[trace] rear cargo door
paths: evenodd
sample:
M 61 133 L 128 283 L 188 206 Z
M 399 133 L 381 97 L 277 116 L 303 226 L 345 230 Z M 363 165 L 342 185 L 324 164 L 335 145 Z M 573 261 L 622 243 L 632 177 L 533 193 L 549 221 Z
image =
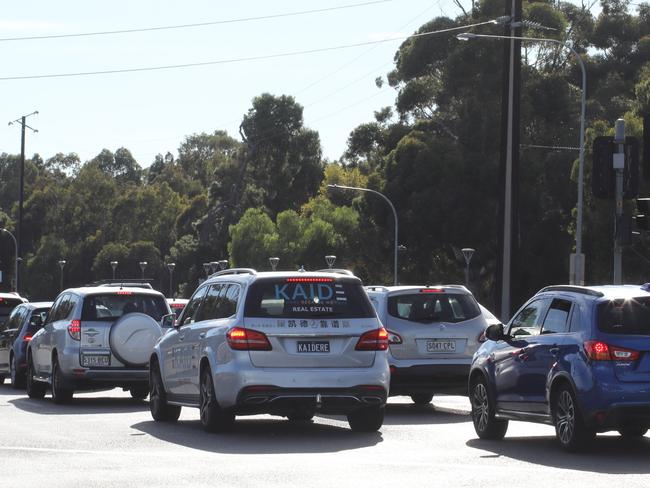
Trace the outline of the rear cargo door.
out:
M 244 327 L 264 333 L 268 338 L 273 350 L 267 351 L 249 351 L 253 366 L 262 367 L 341 368 L 368 367 L 374 363 L 375 351 L 356 351 L 355 347 L 361 335 L 379 327 L 378 319 L 359 280 L 343 278 L 301 277 L 297 278 L 263 279 L 253 283 L 248 291 L 245 309 Z

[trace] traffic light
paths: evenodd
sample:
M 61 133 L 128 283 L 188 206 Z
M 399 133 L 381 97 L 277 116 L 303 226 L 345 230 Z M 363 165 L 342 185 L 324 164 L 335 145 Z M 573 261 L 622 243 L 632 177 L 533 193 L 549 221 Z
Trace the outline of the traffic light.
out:
M 619 150 L 612 136 L 598 136 L 593 143 L 592 191 L 595 198 L 610 199 L 615 199 L 616 172 L 613 168 L 613 156 Z M 623 173 L 623 199 L 635 198 L 638 194 L 639 148 L 638 140 L 633 137 L 625 137 L 625 167 Z
M 636 200 L 638 214 L 635 217 L 637 229 L 645 231 L 650 231 L 650 198 L 640 198 Z

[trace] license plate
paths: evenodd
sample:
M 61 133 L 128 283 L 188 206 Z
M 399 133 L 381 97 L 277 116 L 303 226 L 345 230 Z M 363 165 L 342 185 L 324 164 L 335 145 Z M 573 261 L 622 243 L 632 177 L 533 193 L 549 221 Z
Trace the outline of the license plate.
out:
M 426 348 L 427 352 L 437 353 L 442 352 L 455 352 L 456 348 L 456 343 L 452 340 L 427 340 L 426 344 Z
M 330 345 L 328 341 L 297 341 L 297 352 L 302 353 L 330 353 Z
M 110 366 L 110 355 L 104 354 L 83 354 L 81 357 L 81 365 L 84 367 L 106 367 Z

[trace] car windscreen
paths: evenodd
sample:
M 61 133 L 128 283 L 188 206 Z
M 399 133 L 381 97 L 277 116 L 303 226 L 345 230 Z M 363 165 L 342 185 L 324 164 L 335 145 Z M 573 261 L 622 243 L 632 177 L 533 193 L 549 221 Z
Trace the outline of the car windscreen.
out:
M 599 330 L 606 333 L 628 335 L 650 335 L 650 297 L 641 297 L 630 299 L 619 299 L 601 303 L 597 307 L 597 324 Z
M 464 294 L 438 293 L 414 293 L 410 294 L 395 295 L 388 298 L 388 313 L 394 317 L 413 322 L 426 324 L 436 322 L 459 323 L 477 317 L 481 314 L 478 304 L 473 296 Z
M 23 302 L 19 299 L 10 298 L 6 298 L 0 297 L 0 324 L 3 324 L 7 319 L 11 312 L 15 307 Z
M 138 312 L 148 315 L 157 321 L 160 321 L 164 315 L 168 314 L 165 298 L 161 296 L 128 292 L 115 292 L 111 293 L 99 294 L 90 295 L 84 298 L 81 321 L 115 321 L 127 313 Z
M 330 278 L 280 278 L 259 280 L 251 285 L 248 292 L 245 307 L 245 317 L 299 318 L 320 317 L 369 318 L 375 317 L 375 313 L 360 282 L 349 280 L 338 280 Z

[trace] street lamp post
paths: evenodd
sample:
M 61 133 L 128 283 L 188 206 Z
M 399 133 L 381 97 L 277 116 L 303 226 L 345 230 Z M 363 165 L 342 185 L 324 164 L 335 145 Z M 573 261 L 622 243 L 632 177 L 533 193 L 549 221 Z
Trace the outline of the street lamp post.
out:
M 270 257 L 269 260 L 270 266 L 271 264 L 272 271 L 276 271 L 277 267 L 279 263 L 280 259 L 279 257 Z
M 15 250 L 15 259 L 14 282 L 14 291 L 18 294 L 18 262 L 19 264 L 18 247 L 16 238 L 10 231 L 5 228 L 0 228 L 0 231 L 7 233 L 13 241 Z
M 327 184 L 328 188 L 349 190 L 353 190 L 372 193 L 378 195 L 387 202 L 391 209 L 394 217 L 394 285 L 398 285 L 398 219 L 395 207 L 392 203 L 386 196 L 379 192 L 371 189 L 358 187 L 347 186 L 335 184 Z
M 560 45 L 571 51 L 578 61 L 582 72 L 581 114 L 580 119 L 579 150 L 578 196 L 577 205 L 576 231 L 575 242 L 576 253 L 574 274 L 571 278 L 571 282 L 578 285 L 584 285 L 584 269 L 582 255 L 582 239 L 584 188 L 584 147 L 586 100 L 586 70 L 581 56 L 573 47 L 566 43 L 559 40 L 547 38 L 518 37 L 468 33 L 462 33 L 455 36 L 460 40 L 468 40 L 476 38 L 503 39 L 516 39 L 524 41 L 539 42 L 548 42 Z
M 219 270 L 222 271 L 228 268 L 229 262 L 230 261 L 223 259 L 225 260 L 220 260 L 216 263 L 218 263 Z
M 58 264 L 60 268 L 60 291 L 63 291 L 63 271 L 64 267 L 66 264 L 66 260 L 60 260 L 59 259 Z
M 110 261 L 110 263 L 112 270 L 112 279 L 115 280 L 115 275 L 116 269 L 118 265 L 118 261 Z
M 469 287 L 469 275 L 470 263 L 473 255 L 475 251 L 475 249 L 471 248 L 463 248 L 461 251 L 465 260 L 466 265 L 465 270 L 465 283 L 466 287 Z
M 168 269 L 170 274 L 169 279 L 169 297 L 173 299 L 173 274 L 176 264 L 174 263 L 167 263 L 167 265 L 166 265 Z
M 336 260 L 336 256 L 334 255 L 326 255 L 325 258 L 326 262 L 328 266 L 328 269 L 332 269 L 334 265 Z
M 211 268 L 212 266 L 210 262 L 204 262 L 203 265 L 204 272 L 206 273 L 206 279 L 210 276 L 211 272 Z
M 145 261 L 140 261 L 139 264 L 141 271 L 141 277 L 144 281 L 145 275 L 145 268 L 147 267 L 148 263 Z

